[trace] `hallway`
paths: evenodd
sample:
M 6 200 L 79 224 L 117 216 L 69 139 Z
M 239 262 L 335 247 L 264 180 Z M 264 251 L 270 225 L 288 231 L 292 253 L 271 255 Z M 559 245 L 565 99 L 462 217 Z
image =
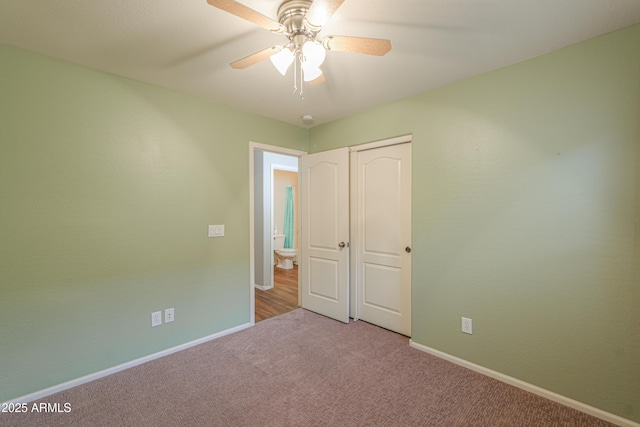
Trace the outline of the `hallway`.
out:
M 266 291 L 255 289 L 255 321 L 256 322 L 285 313 L 298 308 L 298 265 L 294 264 L 294 268 L 289 270 L 274 267 L 274 288 Z

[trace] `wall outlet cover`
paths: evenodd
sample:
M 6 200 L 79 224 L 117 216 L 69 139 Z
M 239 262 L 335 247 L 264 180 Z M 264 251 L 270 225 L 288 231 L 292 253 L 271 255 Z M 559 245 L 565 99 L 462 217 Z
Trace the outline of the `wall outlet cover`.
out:
M 158 312 L 153 312 L 151 315 L 151 326 L 154 327 L 158 326 L 162 324 L 162 315 L 161 311 L 156 311 Z
M 462 332 L 469 334 L 472 334 L 472 319 L 468 318 L 462 317 Z
M 169 309 L 165 309 L 165 323 L 169 323 L 174 321 L 175 320 L 174 315 L 174 308 L 167 308 Z

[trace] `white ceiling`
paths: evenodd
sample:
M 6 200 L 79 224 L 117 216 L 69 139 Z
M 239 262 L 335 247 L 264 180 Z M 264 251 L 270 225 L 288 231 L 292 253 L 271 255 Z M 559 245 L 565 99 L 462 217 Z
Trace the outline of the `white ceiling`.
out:
M 244 70 L 230 69 L 229 63 L 262 49 L 283 42 L 284 38 L 213 7 L 203 0 L 1 0 L 0 5 L 0 42 L 192 95 L 303 127 L 302 115 L 313 114 L 315 126 L 379 105 L 533 57 L 578 42 L 640 22 L 640 0 L 346 0 L 320 35 L 345 35 L 391 39 L 392 52 L 380 57 L 329 51 L 323 68 L 327 82 L 317 87 L 306 87 L 303 101 L 292 92 L 293 82 L 291 71 L 283 78 L 267 60 Z M 239 0 L 244 4 L 275 20 L 280 0 Z

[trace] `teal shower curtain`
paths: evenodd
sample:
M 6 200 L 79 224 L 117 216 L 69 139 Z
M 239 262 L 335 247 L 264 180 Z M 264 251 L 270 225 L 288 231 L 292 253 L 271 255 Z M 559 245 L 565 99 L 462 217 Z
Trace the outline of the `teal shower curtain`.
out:
M 286 187 L 285 200 L 284 231 L 285 239 L 284 244 L 284 248 L 294 248 L 295 238 L 294 196 L 293 193 L 295 187 L 291 186 Z

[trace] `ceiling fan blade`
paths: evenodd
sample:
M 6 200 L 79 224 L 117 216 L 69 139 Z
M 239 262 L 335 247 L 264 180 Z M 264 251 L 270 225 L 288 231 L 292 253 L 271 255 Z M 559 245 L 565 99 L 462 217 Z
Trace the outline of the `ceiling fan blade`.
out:
M 311 86 L 317 86 L 325 82 L 325 80 L 324 73 L 320 75 L 320 76 L 313 80 L 307 83 Z
M 284 27 L 277 22 L 263 15 L 256 11 L 233 0 L 206 0 L 210 5 L 239 17 L 262 27 L 270 31 L 279 33 L 284 31 Z
M 323 41 L 324 49 L 354 53 L 382 56 L 389 52 L 391 49 L 391 41 L 384 39 L 365 38 L 345 36 L 327 36 Z
M 258 63 L 283 50 L 278 46 L 274 46 L 262 50 L 241 59 L 230 64 L 231 67 L 235 69 L 244 69 L 248 67 Z
M 314 0 L 308 11 L 305 19 L 310 26 L 315 30 L 317 30 L 324 26 L 345 0 Z

